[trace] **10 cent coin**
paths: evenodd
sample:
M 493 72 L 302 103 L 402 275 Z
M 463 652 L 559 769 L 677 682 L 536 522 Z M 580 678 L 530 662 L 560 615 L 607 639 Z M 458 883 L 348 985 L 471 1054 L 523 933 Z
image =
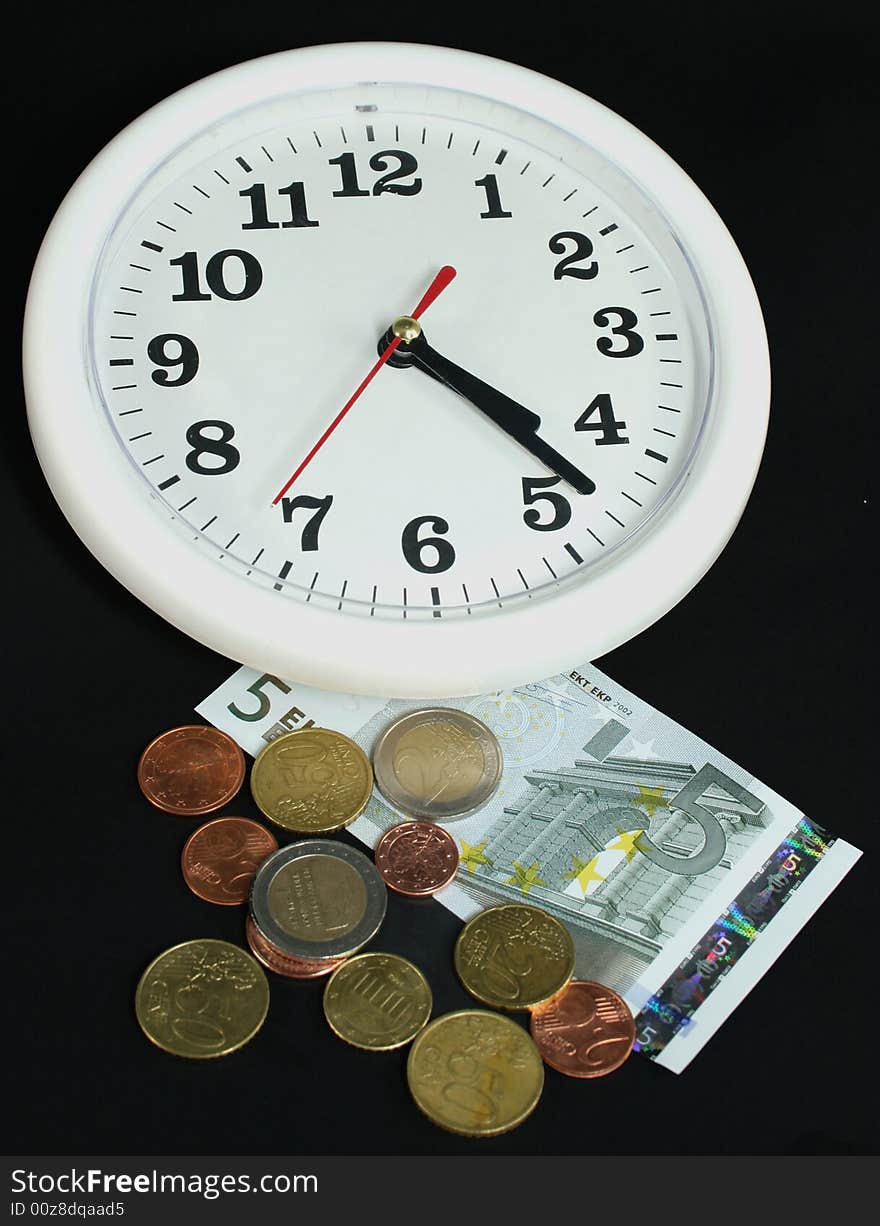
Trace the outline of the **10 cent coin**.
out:
M 480 1001 L 495 1008 L 513 1010 L 532 1008 L 556 994 L 568 983 L 574 969 L 574 949 L 571 935 L 558 920 L 536 907 L 519 904 L 494 906 L 483 911 L 466 923 L 459 936 L 454 951 L 455 968 L 465 988 Z
M 492 731 L 475 717 L 453 708 L 428 708 L 411 712 L 394 721 L 377 740 L 373 753 L 373 763 L 377 785 L 389 802 L 406 813 L 416 817 L 444 820 L 471 812 L 486 803 L 494 793 L 501 779 L 503 762 L 500 746 Z
M 326 1019 L 334 1033 L 351 1045 L 377 1051 L 391 1050 L 409 1043 L 428 1021 L 432 1008 L 432 994 L 423 973 L 408 960 L 392 954 L 369 952 L 349 959 L 334 972 L 325 989 L 323 1002 Z

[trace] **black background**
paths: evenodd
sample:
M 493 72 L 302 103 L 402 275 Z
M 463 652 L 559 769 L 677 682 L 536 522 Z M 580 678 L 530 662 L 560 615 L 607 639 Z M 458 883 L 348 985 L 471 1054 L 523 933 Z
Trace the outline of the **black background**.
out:
M 867 1007 L 877 979 L 872 853 L 878 800 L 867 677 L 871 659 L 865 589 L 873 568 L 867 427 L 876 399 L 877 318 L 870 185 L 876 159 L 877 29 L 840 17 L 812 23 L 803 6 L 730 5 L 722 18 L 712 6 L 569 5 L 406 9 L 299 5 L 30 5 L 7 23 L 4 272 L 13 313 L 6 331 L 9 396 L 2 435 L 5 665 L 4 867 L 7 929 L 4 976 L 7 1150 L 36 1153 L 862 1153 L 875 1151 L 876 1044 Z M 80 544 L 55 506 L 30 447 L 18 374 L 20 321 L 28 277 L 42 234 L 71 182 L 109 138 L 153 103 L 202 76 L 253 56 L 311 43 L 382 38 L 453 45 L 519 62 L 577 87 L 626 117 L 675 157 L 717 207 L 749 264 L 766 315 L 774 377 L 770 434 L 754 494 L 734 538 L 708 576 L 660 623 L 600 662 L 611 676 L 695 731 L 869 854 L 686 1072 L 678 1077 L 635 1057 L 613 1077 L 586 1084 L 549 1073 L 540 1108 L 520 1130 L 488 1143 L 453 1138 L 425 1122 L 407 1096 L 403 1054 L 369 1055 L 341 1045 L 322 1022 L 319 985 L 273 980 L 269 1021 L 249 1048 L 216 1064 L 187 1063 L 165 1056 L 146 1043 L 133 1017 L 132 994 L 143 966 L 162 948 L 196 935 L 242 939 L 242 915 L 196 900 L 179 878 L 178 853 L 193 824 L 152 811 L 136 789 L 134 769 L 141 748 L 158 730 L 193 720 L 192 706 L 229 674 L 232 665 L 162 622 L 109 577 Z M 430 976 L 437 1013 L 470 1003 L 451 970 L 451 950 L 460 924 L 444 907 L 392 898 L 380 946 L 412 956 Z M 245 795 L 232 810 L 256 815 Z

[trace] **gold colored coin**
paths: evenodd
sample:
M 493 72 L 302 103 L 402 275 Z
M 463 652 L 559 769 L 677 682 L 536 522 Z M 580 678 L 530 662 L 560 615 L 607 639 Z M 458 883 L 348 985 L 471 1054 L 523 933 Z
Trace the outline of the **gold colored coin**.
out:
M 349 1044 L 370 1050 L 383 1051 L 400 1047 L 411 1041 L 429 1020 L 433 1004 L 430 988 L 422 972 L 408 960 L 392 954 L 370 952 L 349 959 L 335 971 L 326 986 L 323 1001 L 325 1016 L 334 1033 Z
M 340 733 L 322 728 L 310 728 L 290 732 L 270 742 L 257 756 L 251 772 L 251 789 L 255 802 L 266 817 L 286 830 L 302 834 L 328 833 L 349 825 L 364 811 L 372 791 L 373 775 L 369 760 L 357 744 Z
M 417 1036 L 408 1056 L 407 1071 L 408 1086 L 418 1107 L 433 1122 L 446 1130 L 469 1136 L 497 1136 L 521 1124 L 536 1107 L 545 1081 L 540 1052 L 528 1034 L 513 1019 L 481 1010 L 463 1010 L 436 1018 Z
M 135 1007 L 137 1019 L 147 1037 L 160 1048 L 178 1056 L 197 1059 L 209 1059 L 229 1054 L 246 1044 L 261 1027 L 268 1011 L 269 987 L 265 973 L 252 956 L 236 945 L 220 940 L 190 940 L 164 951 L 145 970 L 136 990 Z
M 460 934 L 454 950 L 455 968 L 465 988 L 480 1001 L 497 1009 L 516 1010 L 531 1008 L 551 998 L 569 982 L 574 968 L 574 949 L 571 935 L 558 920 L 536 907 L 518 904 L 493 907 L 481 912 L 467 923 Z

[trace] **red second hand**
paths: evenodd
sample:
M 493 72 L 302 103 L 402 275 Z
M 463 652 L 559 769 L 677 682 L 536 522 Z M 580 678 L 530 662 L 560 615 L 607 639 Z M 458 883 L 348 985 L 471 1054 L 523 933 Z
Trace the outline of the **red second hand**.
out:
M 272 506 L 276 506 L 311 461 L 359 398 L 369 384 L 401 343 L 401 337 L 395 337 L 350 398 L 317 441 L 296 470 L 272 501 Z M 419 319 L 422 313 L 429 307 L 456 276 L 456 270 L 450 266 L 443 266 L 412 313 L 411 318 Z

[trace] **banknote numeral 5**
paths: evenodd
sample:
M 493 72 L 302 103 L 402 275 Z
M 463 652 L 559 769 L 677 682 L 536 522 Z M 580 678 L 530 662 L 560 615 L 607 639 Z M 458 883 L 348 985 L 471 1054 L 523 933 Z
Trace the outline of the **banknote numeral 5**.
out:
M 711 786 L 718 787 L 756 814 L 763 810 L 764 803 L 718 768 L 707 762 L 669 802 L 669 807 L 685 812 L 699 824 L 704 834 L 704 845 L 693 855 L 686 857 L 675 856 L 663 851 L 644 832 L 635 841 L 635 846 L 651 861 L 668 872 L 681 875 L 698 876 L 711 871 L 721 860 L 726 849 L 726 836 L 716 815 L 698 801 Z
M 242 711 L 234 702 L 228 705 L 227 710 L 234 716 L 239 719 L 250 722 L 256 722 L 262 719 L 269 713 L 271 706 L 271 701 L 264 691 L 264 687 L 272 685 L 284 694 L 288 694 L 292 688 L 286 683 L 274 675 L 264 674 L 247 688 L 247 692 L 254 696 L 258 702 L 257 710 L 253 712 Z

